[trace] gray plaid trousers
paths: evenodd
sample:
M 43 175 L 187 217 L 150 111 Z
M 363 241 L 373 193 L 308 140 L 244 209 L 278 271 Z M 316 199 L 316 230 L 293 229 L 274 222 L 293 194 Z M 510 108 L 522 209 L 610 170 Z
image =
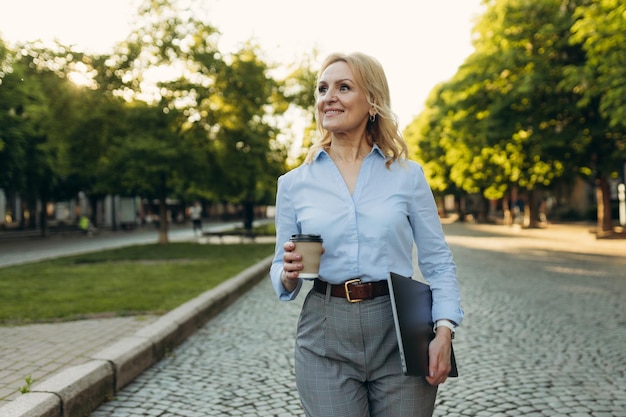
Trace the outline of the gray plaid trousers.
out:
M 310 417 L 419 417 L 432 416 L 437 390 L 423 378 L 403 376 L 389 295 L 351 304 L 345 299 L 321 294 L 312 289 L 306 296 L 298 323 L 295 353 L 295 367 L 298 392 L 306 415 Z

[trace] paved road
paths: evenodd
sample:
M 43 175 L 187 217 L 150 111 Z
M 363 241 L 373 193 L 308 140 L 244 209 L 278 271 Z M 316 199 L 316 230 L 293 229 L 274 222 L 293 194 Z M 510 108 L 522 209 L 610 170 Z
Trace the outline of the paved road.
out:
M 156 243 L 158 239 L 158 230 L 152 227 L 146 227 L 128 231 L 104 231 L 91 238 L 76 232 L 72 232 L 65 235 L 56 234 L 43 239 L 39 237 L 11 238 L 3 238 L 0 232 L 0 267 L 13 265 L 71 255 L 140 244 Z M 195 239 L 191 225 L 173 225 L 169 231 L 168 236 L 171 242 L 191 240 Z M 215 232 L 226 230 L 241 225 L 241 222 L 205 224 L 204 231 Z
M 525 231 L 498 226 L 452 224 L 444 227 L 457 261 L 466 317 L 455 342 L 460 378 L 448 382 L 440 389 L 435 416 L 475 416 L 626 417 L 626 310 L 624 304 L 626 289 L 626 241 L 596 241 L 586 228 L 554 226 L 549 229 Z M 264 280 L 164 359 L 118 393 L 115 399 L 100 406 L 91 417 L 301 416 L 292 369 L 293 334 L 302 297 L 291 303 L 277 302 L 268 281 Z

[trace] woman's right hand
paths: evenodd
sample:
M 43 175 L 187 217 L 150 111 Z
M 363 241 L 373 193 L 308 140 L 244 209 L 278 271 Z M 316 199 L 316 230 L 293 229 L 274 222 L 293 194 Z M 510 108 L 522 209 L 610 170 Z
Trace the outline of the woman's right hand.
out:
M 286 290 L 289 292 L 293 291 L 297 287 L 299 272 L 303 266 L 301 262 L 303 257 L 298 253 L 294 252 L 296 243 L 289 241 L 284 244 L 283 265 L 283 272 L 281 276 L 281 281 Z

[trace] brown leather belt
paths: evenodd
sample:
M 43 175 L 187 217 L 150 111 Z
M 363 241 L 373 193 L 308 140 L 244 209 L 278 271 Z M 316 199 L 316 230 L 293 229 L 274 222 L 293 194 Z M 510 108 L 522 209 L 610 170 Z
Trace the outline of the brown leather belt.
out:
M 350 302 L 358 302 L 363 300 L 372 299 L 376 297 L 389 294 L 389 289 L 387 281 L 379 281 L 363 283 L 358 279 L 353 279 L 341 284 L 332 284 L 330 291 L 331 296 L 343 298 Z M 313 285 L 313 290 L 325 295 L 328 283 L 318 279 L 315 279 Z

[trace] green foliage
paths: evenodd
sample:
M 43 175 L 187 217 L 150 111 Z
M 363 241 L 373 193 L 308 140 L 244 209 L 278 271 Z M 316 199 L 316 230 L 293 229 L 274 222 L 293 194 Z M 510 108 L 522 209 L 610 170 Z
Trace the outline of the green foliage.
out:
M 0 42 L 0 188 L 21 195 L 28 209 L 34 210 L 37 201 L 68 199 L 80 191 L 95 199 L 106 194 L 134 195 L 166 202 L 166 198 L 220 200 L 244 205 L 249 213 L 255 204 L 272 204 L 276 177 L 300 161 L 316 134 L 314 119 L 315 55 L 297 64 L 285 80 L 276 80 L 256 44 L 246 43 L 236 53 L 224 54 L 218 48 L 220 32 L 197 12 L 200 1 L 185 9 L 173 0 L 147 0 L 140 6 L 133 32 L 108 55 L 90 56 L 62 45 L 46 46 L 36 43 L 9 48 Z M 557 181 L 571 182 L 578 175 L 605 180 L 618 174 L 626 157 L 626 54 L 622 53 L 626 39 L 625 6 L 617 0 L 541 0 L 491 0 L 474 30 L 475 51 L 451 79 L 433 88 L 425 109 L 404 131 L 413 157 L 422 162 L 435 193 L 482 193 L 486 198 L 502 198 L 514 187 L 530 192 L 551 186 Z M 286 159 L 291 144 L 285 141 L 283 113 L 299 109 L 306 118 L 301 153 L 294 162 Z M 82 78 L 80 85 L 70 81 Z
M 582 172 L 593 173 L 599 177 L 614 174 L 626 158 L 624 127 L 625 67 L 623 48 L 625 31 L 624 6 L 613 0 L 563 2 L 559 1 L 498 0 L 487 2 L 487 10 L 475 26 L 475 51 L 464 63 L 452 79 L 434 88 L 424 111 L 405 131 L 414 158 L 422 162 L 435 191 L 454 192 L 456 188 L 468 193 L 480 192 L 490 199 L 503 198 L 511 187 L 516 187 L 531 192 L 537 188 L 549 187 L 557 180 L 570 181 Z
M 624 99 L 626 95 L 626 55 L 623 48 L 626 43 L 626 4 L 618 0 L 599 0 L 581 4 L 575 11 L 575 15 L 578 19 L 571 27 L 572 32 L 571 41 L 581 45 L 586 53 L 586 60 L 583 70 L 577 74 L 581 76 L 575 88 L 582 93 L 582 104 L 589 103 L 596 95 L 599 99 L 599 109 L 613 127 L 626 128 L 626 103 Z
M 27 62 L 14 53 L 2 47 L 0 61 L 3 68 L 0 89 L 0 140 L 1 144 L 0 149 L 0 187 L 9 190 L 23 190 L 35 181 L 31 162 L 28 158 L 37 158 L 39 151 L 38 147 L 41 143 L 46 119 L 44 113 L 47 103 L 42 91 L 41 81 L 32 76 Z
M 267 77 L 268 66 L 260 61 L 254 49 L 249 45 L 230 58 L 231 64 L 223 67 L 218 75 L 216 88 L 220 91 L 221 109 L 219 113 L 220 127 L 216 134 L 216 138 L 220 146 L 216 149 L 217 155 L 215 159 L 222 173 L 219 185 L 219 194 L 234 202 L 257 201 L 269 202 L 275 193 L 274 186 L 276 177 L 282 173 L 284 165 L 279 159 L 284 159 L 284 154 L 276 155 L 270 145 L 276 140 L 277 130 L 265 121 L 264 115 L 268 112 L 270 105 L 277 97 L 278 84 Z
M 252 205 L 273 202 L 275 178 L 284 171 L 285 152 L 276 142 L 277 130 L 269 121 L 275 112 L 285 107 L 284 99 L 279 92 L 278 83 L 268 76 L 268 66 L 259 59 L 255 46 L 247 45 L 235 54 L 226 57 L 217 50 L 217 30 L 186 11 L 177 9 L 174 2 L 164 1 L 145 3 L 141 10 L 138 27 L 114 56 L 115 67 L 110 70 L 120 80 L 116 92 L 131 98 L 133 104 L 125 105 L 124 125 L 125 131 L 113 139 L 109 154 L 109 182 L 122 186 L 126 193 L 136 193 L 165 202 L 166 197 L 177 197 L 187 201 L 198 198 L 215 199 Z M 163 75 L 151 81 L 155 88 L 148 91 L 144 81 L 155 68 L 161 70 Z
M 31 392 L 32 385 L 34 382 L 31 375 L 30 375 L 25 378 L 25 385 L 19 387 L 19 391 L 21 394 L 25 394 Z
M 194 10 L 181 8 L 178 2 L 166 0 L 147 0 L 140 7 L 134 29 L 125 41 L 118 44 L 110 55 L 90 56 L 59 44 L 49 48 L 37 43 L 17 46 L 15 52 L 0 43 L 0 189 L 23 196 L 28 206 L 34 209 L 37 201 L 71 199 L 80 191 L 95 200 L 105 195 L 136 195 L 161 201 L 164 216 L 166 198 L 217 200 L 253 205 L 273 203 L 276 177 L 285 171 L 288 145 L 279 142 L 279 119 L 290 105 L 284 94 L 284 83 L 270 77 L 270 67 L 259 58 L 258 46 L 251 44 L 228 56 L 218 50 L 219 31 L 193 11 L 203 4 L 195 1 Z M 162 222 L 162 242 L 167 241 L 167 222 Z M 78 85 L 70 80 L 83 80 Z

